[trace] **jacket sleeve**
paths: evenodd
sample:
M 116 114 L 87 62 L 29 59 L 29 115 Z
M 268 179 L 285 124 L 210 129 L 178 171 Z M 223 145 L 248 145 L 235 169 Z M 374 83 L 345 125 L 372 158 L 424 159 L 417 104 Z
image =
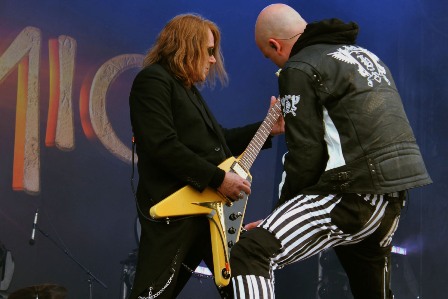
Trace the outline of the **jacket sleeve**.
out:
M 279 85 L 282 108 L 285 121 L 285 139 L 288 152 L 284 155 L 284 169 L 283 180 L 280 185 L 281 186 L 279 204 L 299 194 L 301 190 L 316 183 L 326 167 L 328 156 L 324 138 L 324 131 L 322 111 L 322 107 L 315 92 L 314 85 L 315 83 L 312 76 L 300 70 L 291 68 L 283 69 L 279 78 Z

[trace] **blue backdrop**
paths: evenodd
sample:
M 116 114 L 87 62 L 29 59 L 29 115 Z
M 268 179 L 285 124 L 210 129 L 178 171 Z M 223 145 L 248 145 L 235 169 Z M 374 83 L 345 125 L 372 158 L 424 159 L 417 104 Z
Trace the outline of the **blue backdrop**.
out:
M 15 270 L 7 292 L 38 284 L 52 283 L 64 286 L 69 290 L 68 299 L 89 298 L 88 269 L 106 286 L 94 281 L 92 291 L 93 298 L 123 298 L 123 263 L 137 246 L 136 215 L 130 181 L 132 168 L 130 160 L 131 131 L 129 121 L 128 96 L 132 80 L 138 70 L 135 66 L 151 45 L 164 24 L 176 14 L 190 12 L 199 13 L 217 23 L 222 31 L 222 45 L 230 83 L 227 88 L 203 89 L 203 95 L 223 126 L 232 127 L 263 119 L 268 109 L 270 95 L 277 95 L 276 67 L 259 53 L 254 42 L 254 24 L 260 9 L 276 1 L 261 0 L 195 1 L 181 0 L 109 1 L 1 0 L 0 8 L 0 241 L 11 253 L 15 262 Z M 382 0 L 372 1 L 334 0 L 296 1 L 283 2 L 295 7 L 308 22 L 331 17 L 356 21 L 361 27 L 358 43 L 374 52 L 389 65 L 402 96 L 405 108 L 418 140 L 434 184 L 411 192 L 410 204 L 406 207 L 395 240 L 395 245 L 407 248 L 407 257 L 396 257 L 394 282 L 398 298 L 447 298 L 448 286 L 445 281 L 448 276 L 447 230 L 445 190 L 447 186 L 447 162 L 446 117 L 448 88 L 446 70 L 448 66 L 447 49 L 448 2 L 439 0 Z M 252 167 L 253 189 L 246 214 L 246 222 L 261 218 L 270 211 L 276 199 L 278 181 L 281 170 L 280 159 L 285 149 L 282 138 L 277 138 L 273 149 L 261 153 Z M 316 298 L 317 257 L 277 272 L 277 298 Z M 210 278 L 192 278 L 180 298 L 218 298 Z M 28 244 L 36 209 L 39 209 L 38 225 L 47 235 L 37 232 L 34 246 Z M 70 256 L 86 268 L 80 267 Z

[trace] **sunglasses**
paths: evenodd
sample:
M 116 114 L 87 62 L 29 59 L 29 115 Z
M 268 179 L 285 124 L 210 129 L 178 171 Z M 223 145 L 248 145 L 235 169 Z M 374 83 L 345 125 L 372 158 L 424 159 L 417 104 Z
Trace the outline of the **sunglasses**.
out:
M 213 47 L 208 47 L 207 50 L 208 55 L 210 56 L 214 56 L 215 54 L 215 48 Z

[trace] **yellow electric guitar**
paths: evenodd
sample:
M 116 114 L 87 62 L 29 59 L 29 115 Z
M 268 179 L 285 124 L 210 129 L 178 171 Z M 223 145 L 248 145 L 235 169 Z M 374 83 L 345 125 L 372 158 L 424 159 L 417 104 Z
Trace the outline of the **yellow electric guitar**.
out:
M 150 216 L 156 219 L 165 218 L 168 222 L 170 217 L 174 217 L 190 215 L 205 215 L 209 218 L 214 267 L 213 271 L 215 283 L 219 287 L 223 287 L 229 284 L 231 273 L 229 261 L 231 247 L 238 241 L 246 207 L 248 196 L 246 195 L 241 199 L 234 202 L 212 188 L 206 188 L 202 193 L 190 186 L 185 186 L 153 206 L 150 210 Z M 267 115 L 249 144 L 243 153 L 238 158 L 232 157 L 227 159 L 218 166 L 226 172 L 233 172 L 250 181 L 252 179 L 249 170 L 275 124 L 281 113 L 281 106 L 278 100 L 269 110 Z

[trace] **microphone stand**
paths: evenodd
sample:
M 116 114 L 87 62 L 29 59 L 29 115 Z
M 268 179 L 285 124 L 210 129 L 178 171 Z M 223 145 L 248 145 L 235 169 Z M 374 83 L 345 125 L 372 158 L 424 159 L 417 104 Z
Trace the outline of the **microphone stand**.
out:
M 61 250 L 74 262 L 81 268 L 83 269 L 88 276 L 87 283 L 88 281 L 89 287 L 89 298 L 91 299 L 93 298 L 92 291 L 92 283 L 96 281 L 97 282 L 106 289 L 107 289 L 107 285 L 106 285 L 100 280 L 88 269 L 77 260 L 65 247 L 54 240 L 49 234 L 44 231 L 36 224 L 36 227 L 38 230 L 40 232 L 52 242 L 55 246 Z

